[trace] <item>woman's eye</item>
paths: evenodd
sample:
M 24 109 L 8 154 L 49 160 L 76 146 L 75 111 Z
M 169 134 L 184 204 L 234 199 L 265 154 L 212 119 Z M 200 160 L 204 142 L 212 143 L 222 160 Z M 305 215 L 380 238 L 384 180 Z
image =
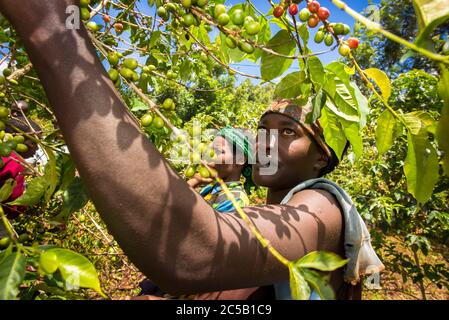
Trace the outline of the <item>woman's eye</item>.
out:
M 286 135 L 295 135 L 295 131 L 291 129 L 287 128 L 283 128 L 285 129 L 282 129 L 282 133 Z

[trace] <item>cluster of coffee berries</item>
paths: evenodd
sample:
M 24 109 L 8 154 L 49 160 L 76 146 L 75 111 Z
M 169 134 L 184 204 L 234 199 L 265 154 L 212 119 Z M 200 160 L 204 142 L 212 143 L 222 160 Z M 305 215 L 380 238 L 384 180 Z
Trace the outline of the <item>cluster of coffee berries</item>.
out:
M 306 23 L 310 28 L 314 28 L 318 26 L 321 21 L 323 25 L 319 29 L 315 35 L 314 40 L 317 44 L 323 42 L 328 46 L 332 46 L 336 37 L 341 36 L 347 36 L 350 32 L 350 28 L 348 25 L 341 23 L 329 23 L 330 11 L 328 8 L 324 7 L 316 0 L 306 0 L 307 5 L 299 11 L 298 4 L 303 0 L 288 0 L 282 2 L 274 8 L 273 15 L 277 18 L 281 18 L 285 13 L 288 7 L 288 13 L 292 16 L 298 15 L 299 20 Z M 341 41 L 339 50 L 340 54 L 344 56 L 348 55 L 351 50 L 358 47 L 358 38 L 350 38 L 346 41 Z
M 14 135 L 10 133 L 5 133 L 6 126 L 5 122 L 7 122 L 10 114 L 9 108 L 5 107 L 0 107 L 0 157 L 6 157 L 10 156 L 11 152 L 15 150 L 19 153 L 23 153 L 28 151 L 28 145 L 24 144 L 25 140 L 24 136 L 20 134 L 16 134 Z
M 150 111 L 146 113 L 140 118 L 140 120 L 142 127 L 147 128 L 159 129 L 163 129 L 165 126 L 164 120 L 159 116 L 154 114 L 154 113 Z M 175 105 L 174 101 L 170 98 L 166 98 L 160 106 L 160 109 L 166 111 L 174 111 L 176 106 Z

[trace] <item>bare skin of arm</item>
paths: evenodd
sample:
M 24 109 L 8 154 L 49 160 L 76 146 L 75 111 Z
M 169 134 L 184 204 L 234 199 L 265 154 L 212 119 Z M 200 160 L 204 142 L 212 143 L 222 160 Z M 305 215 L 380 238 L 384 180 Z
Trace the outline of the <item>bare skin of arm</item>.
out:
M 74 2 L 67 0 L 0 0 L 0 10 L 10 20 L 25 43 L 30 58 L 42 82 L 72 156 L 95 205 L 109 229 L 131 260 L 149 277 L 164 289 L 174 294 L 204 292 L 265 285 L 288 279 L 288 270 L 261 246 L 238 215 L 218 215 L 169 165 L 152 144 L 141 132 L 138 125 L 133 120 L 103 68 L 83 27 L 79 30 L 69 30 L 65 28 L 66 7 Z M 295 195 L 288 206 L 270 205 L 245 209 L 262 234 L 288 259 L 296 259 L 313 250 L 327 250 L 339 253 L 341 246 L 342 221 L 340 211 L 333 197 L 323 191 L 307 190 Z

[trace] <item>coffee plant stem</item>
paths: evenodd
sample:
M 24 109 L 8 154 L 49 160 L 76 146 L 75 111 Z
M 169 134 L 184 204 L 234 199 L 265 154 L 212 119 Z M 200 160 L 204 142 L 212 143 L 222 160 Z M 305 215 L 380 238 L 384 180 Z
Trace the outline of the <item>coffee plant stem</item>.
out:
M 6 216 L 3 209 L 2 205 L 0 205 L 0 215 L 2 222 L 4 225 L 6 230 L 9 234 L 10 238 L 15 242 L 17 242 L 17 238 L 16 234 L 13 229 Z

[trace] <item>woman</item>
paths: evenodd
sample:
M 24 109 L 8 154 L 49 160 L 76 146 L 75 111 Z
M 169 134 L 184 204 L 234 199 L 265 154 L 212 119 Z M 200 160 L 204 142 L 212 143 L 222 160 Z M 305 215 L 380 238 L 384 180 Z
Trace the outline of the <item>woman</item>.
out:
M 242 130 L 233 128 L 228 126 L 222 129 L 215 138 L 212 143 L 212 147 L 215 153 L 214 163 L 208 164 L 216 170 L 217 174 L 226 184 L 230 191 L 234 196 L 240 207 L 249 205 L 248 193 L 254 184 L 251 177 L 252 173 L 251 165 L 253 154 L 249 140 Z M 201 189 L 200 194 L 217 212 L 227 212 L 234 211 L 235 207 L 225 194 L 221 187 L 218 183 L 212 183 L 213 179 L 204 179 L 198 173 L 194 177 L 187 182 L 193 188 L 209 183 L 208 185 Z M 242 174 L 244 178 L 244 183 L 240 182 Z
M 267 286 L 288 281 L 288 270 L 260 244 L 244 221 L 235 213 L 219 214 L 175 172 L 151 142 L 141 133 L 139 125 L 130 114 L 104 69 L 84 28 L 72 29 L 66 27 L 66 7 L 75 3 L 71 0 L 52 1 L 30 0 L 1 0 L 0 10 L 11 22 L 27 47 L 27 51 L 44 87 L 72 156 L 95 206 L 120 246 L 137 267 L 166 291 L 174 295 L 211 292 Z M 360 272 L 368 271 L 358 261 L 359 247 L 366 248 L 366 238 L 353 243 L 346 243 L 345 229 L 352 229 L 337 198 L 328 190 L 312 188 L 289 195 L 289 191 L 302 182 L 319 177 L 330 162 L 323 149 L 309 137 L 302 126 L 282 114 L 267 114 L 262 118 L 261 127 L 279 130 L 279 142 L 271 140 L 265 147 L 268 154 L 279 144 L 279 170 L 272 176 L 261 176 L 262 164 L 255 164 L 253 176 L 256 182 L 269 188 L 267 205 L 258 207 L 245 207 L 245 211 L 259 231 L 282 255 L 290 260 L 298 259 L 312 251 L 323 250 L 343 255 L 347 252 L 346 244 L 352 245 L 356 250 L 348 265 L 351 275 L 345 274 L 346 280 L 359 281 Z M 337 293 L 344 285 L 342 269 L 331 272 L 331 285 Z

